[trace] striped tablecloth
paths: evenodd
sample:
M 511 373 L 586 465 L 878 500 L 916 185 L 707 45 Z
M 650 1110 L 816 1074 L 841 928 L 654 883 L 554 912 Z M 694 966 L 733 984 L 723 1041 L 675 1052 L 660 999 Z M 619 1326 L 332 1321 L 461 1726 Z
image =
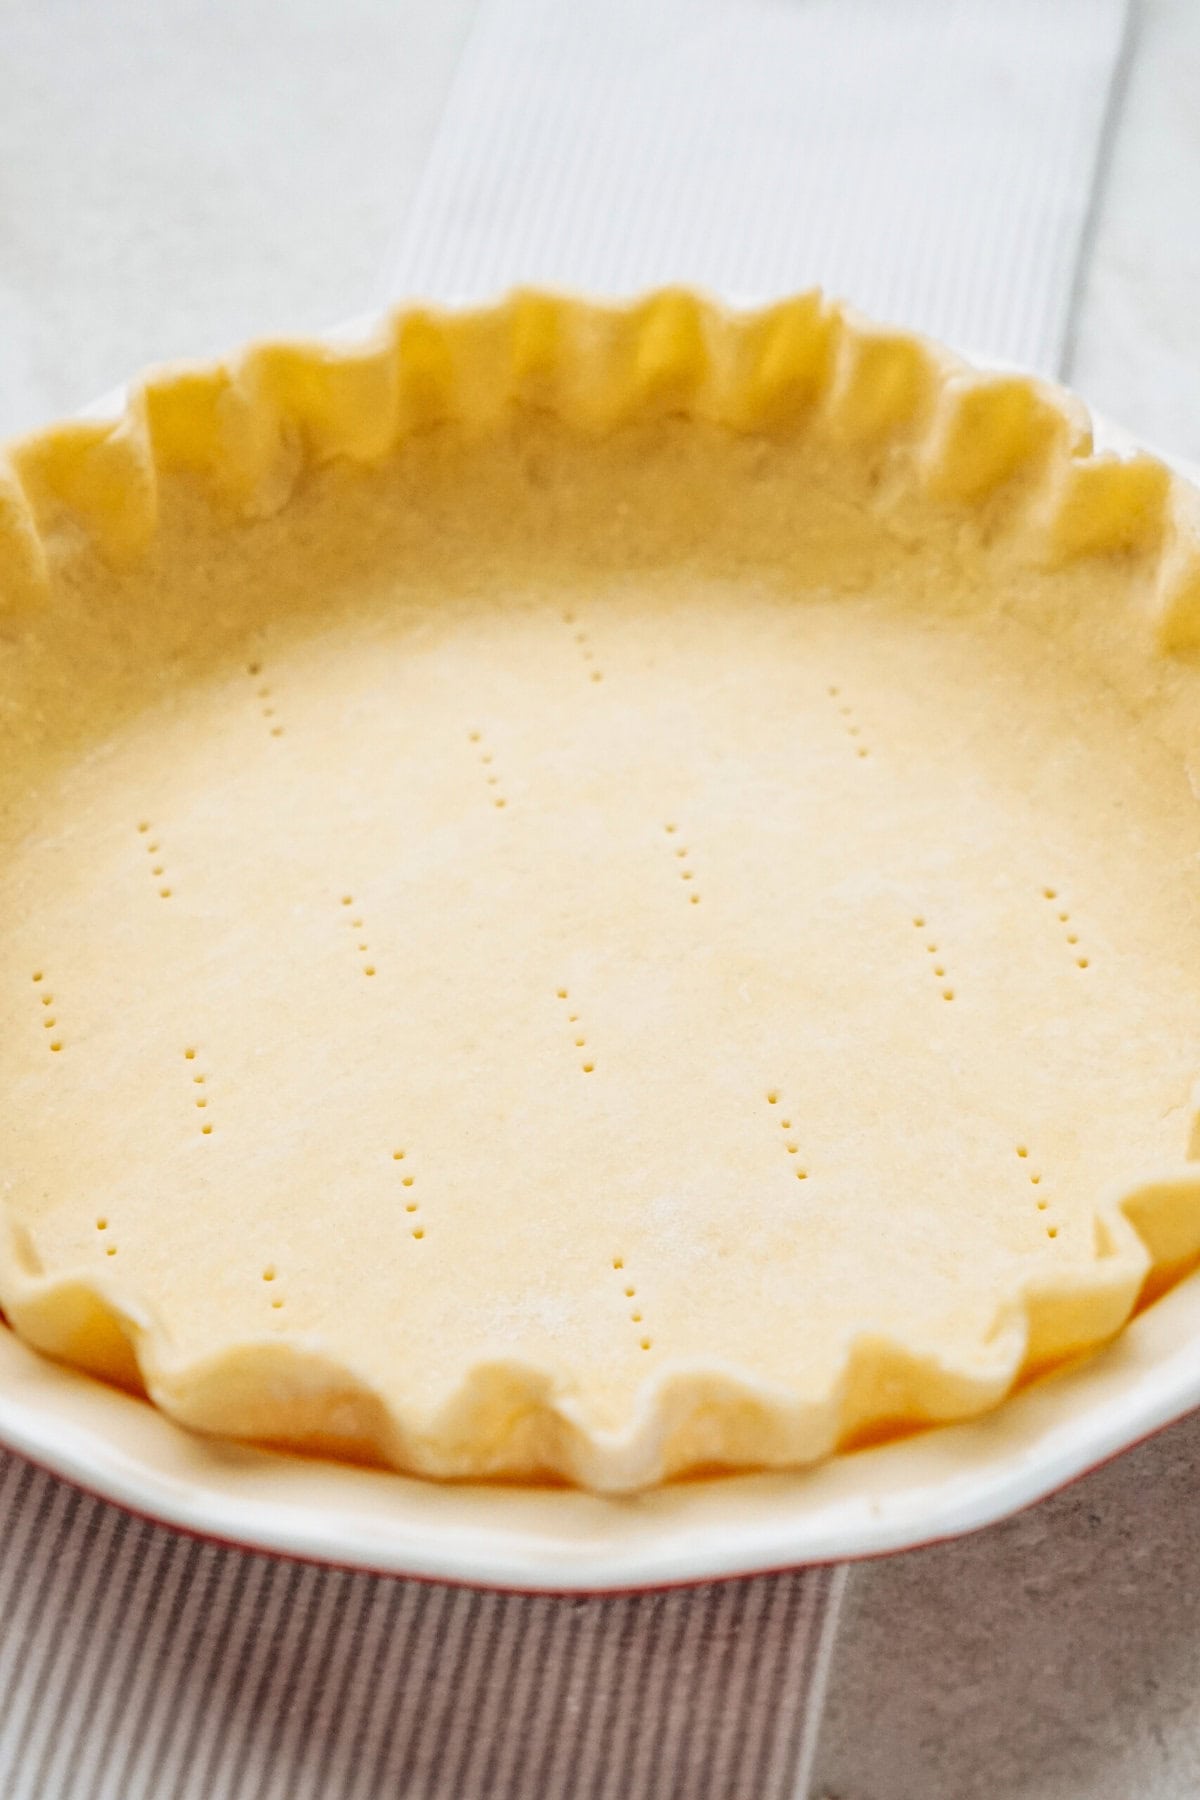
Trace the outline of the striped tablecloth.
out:
M 616 1800 L 673 1795 L 688 1800 L 788 1800 L 805 1789 L 833 1632 L 841 1572 L 821 1570 L 628 1596 L 568 1598 L 497 1594 L 288 1562 L 180 1535 L 85 1495 L 11 1455 L 0 1468 L 0 1795 L 5 1800 L 312 1800 Z
M 771 297 L 816 284 L 874 314 L 968 348 L 1056 373 L 1065 360 L 1094 189 L 1129 27 L 1129 0 L 650 0 L 483 0 L 422 184 L 397 233 L 381 296 L 488 296 L 517 283 L 543 282 L 608 294 L 685 281 L 728 296 Z

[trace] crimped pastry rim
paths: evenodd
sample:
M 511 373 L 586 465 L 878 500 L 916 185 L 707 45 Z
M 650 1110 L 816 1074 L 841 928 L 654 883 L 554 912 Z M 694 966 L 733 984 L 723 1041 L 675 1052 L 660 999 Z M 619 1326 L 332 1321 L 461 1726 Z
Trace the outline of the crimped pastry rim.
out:
M 1031 376 L 981 372 L 912 334 L 871 325 L 814 293 L 741 314 L 677 288 L 625 305 L 604 306 L 538 292 L 518 293 L 496 306 L 467 310 L 402 309 L 384 319 L 366 344 L 280 341 L 252 346 L 232 363 L 154 371 L 129 391 L 120 417 L 71 422 L 19 440 L 0 462 L 0 570 L 7 569 L 6 600 L 18 612 L 36 608 L 51 579 L 52 535 L 66 514 L 85 528 L 108 559 L 136 558 L 154 531 L 159 470 L 202 470 L 236 518 L 281 510 L 304 464 L 339 456 L 370 462 L 386 455 L 401 433 L 450 418 L 483 431 L 515 395 L 570 411 L 571 421 L 600 432 L 622 420 L 666 411 L 756 431 L 808 410 L 831 422 L 842 442 L 870 446 L 908 436 L 916 481 L 940 503 L 969 514 L 1017 472 L 1038 474 L 1025 521 L 1031 554 L 1048 567 L 1090 556 L 1137 555 L 1155 641 L 1171 655 L 1200 647 L 1200 494 L 1155 457 L 1095 451 L 1089 421 L 1071 395 Z M 1140 1295 L 1170 1285 L 1200 1255 L 1200 1172 L 1184 1167 L 1111 1194 L 1095 1213 L 1109 1235 L 1107 1322 L 1096 1341 L 1118 1330 Z M 619 1433 L 589 1434 L 535 1368 L 513 1364 L 504 1370 L 555 1423 L 559 1475 L 597 1489 L 626 1490 L 660 1479 L 662 1439 L 691 1403 L 690 1379 L 669 1371 L 644 1382 L 635 1415 Z M 162 1330 L 108 1278 L 40 1277 L 29 1273 L 11 1236 L 1 1252 L 11 1311 L 34 1343 L 56 1309 L 93 1308 L 150 1394 L 177 1413 L 180 1384 L 221 1378 L 221 1370 L 174 1367 Z M 843 1393 L 906 1358 L 903 1345 L 871 1342 L 850 1351 L 838 1381 Z M 785 1412 L 789 1401 L 735 1368 L 712 1366 L 704 1374 L 723 1389 L 731 1409 L 764 1401 Z M 1035 1276 L 1014 1300 L 1013 1330 L 1027 1341 L 1047 1284 Z M 981 1377 L 961 1411 L 979 1411 L 1010 1390 L 1011 1369 Z M 464 1392 L 453 1409 L 469 1418 L 475 1397 Z M 349 1370 L 336 1370 L 339 1385 L 357 1382 Z M 1070 1301 L 1060 1281 L 1051 1299 Z

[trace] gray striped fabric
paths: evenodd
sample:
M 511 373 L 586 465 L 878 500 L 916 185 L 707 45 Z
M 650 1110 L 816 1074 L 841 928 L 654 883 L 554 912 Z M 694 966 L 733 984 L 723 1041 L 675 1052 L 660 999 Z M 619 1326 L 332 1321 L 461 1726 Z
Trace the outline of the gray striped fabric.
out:
M 818 284 L 872 313 L 990 355 L 1057 371 L 1063 360 L 1097 154 L 1128 21 L 1126 0 L 692 0 L 484 0 L 426 175 L 394 249 L 384 294 L 478 297 L 536 281 L 612 294 L 683 280 L 729 295 L 766 297 Z
M 390 264 L 385 294 L 476 295 L 534 279 L 615 292 L 680 278 L 741 295 L 763 295 L 819 281 L 870 309 L 995 354 L 1056 368 L 1063 350 L 1102 119 L 1127 8 L 1120 0 L 525 0 L 485 0 L 427 175 Z M 626 1598 L 563 1599 L 501 1596 L 308 1567 L 191 1540 L 121 1513 L 0 1452 L 0 1800 L 549 1800 L 805 1800 L 841 1578 L 823 1570 Z
M 13 1456 L 0 1456 L 0 1515 L 8 1524 L 0 1548 L 0 1796 L 8 1800 L 488 1800 L 791 1800 L 805 1788 L 836 1606 L 837 1574 L 824 1570 L 631 1596 L 584 1598 L 507 1596 L 285 1562 L 181 1536 L 84 1495 Z

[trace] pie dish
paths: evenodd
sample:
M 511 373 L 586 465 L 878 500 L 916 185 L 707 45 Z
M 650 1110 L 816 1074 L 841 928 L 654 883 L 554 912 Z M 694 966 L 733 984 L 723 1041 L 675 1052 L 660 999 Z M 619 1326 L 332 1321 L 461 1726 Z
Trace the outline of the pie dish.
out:
M 150 375 L 119 422 L 72 423 L 11 448 L 0 501 L 0 955 L 3 1172 L 0 1303 L 18 1334 L 47 1354 L 140 1391 L 193 1428 L 441 1477 L 552 1478 L 617 1493 L 708 1470 L 796 1466 L 895 1432 L 984 1412 L 1030 1375 L 1102 1343 L 1196 1261 L 1200 1236 L 1192 1083 L 1199 1066 L 1196 754 L 1200 740 L 1198 495 L 1153 457 L 1094 455 L 1083 409 L 1045 383 L 976 371 L 921 339 L 871 326 L 814 294 L 746 315 L 673 291 L 623 309 L 528 293 L 476 313 L 402 312 L 365 346 L 260 345 L 231 365 Z

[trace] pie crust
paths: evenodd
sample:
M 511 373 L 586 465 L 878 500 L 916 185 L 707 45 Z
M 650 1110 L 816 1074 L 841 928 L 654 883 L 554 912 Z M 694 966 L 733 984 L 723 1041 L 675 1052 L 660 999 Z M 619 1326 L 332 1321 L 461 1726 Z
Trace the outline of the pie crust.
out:
M 672 290 L 624 308 L 529 292 L 477 312 L 401 311 L 363 345 L 259 344 L 227 364 L 152 372 L 118 420 L 68 423 L 11 446 L 0 476 L 0 1304 L 13 1328 L 42 1351 L 139 1390 L 189 1427 L 448 1477 L 552 1478 L 619 1493 L 689 1472 L 801 1464 L 889 1433 L 984 1411 L 1028 1376 L 1103 1342 L 1200 1256 L 1200 835 L 1200 495 L 1151 456 L 1093 454 L 1086 413 L 1052 385 L 985 371 L 811 294 L 745 314 Z

